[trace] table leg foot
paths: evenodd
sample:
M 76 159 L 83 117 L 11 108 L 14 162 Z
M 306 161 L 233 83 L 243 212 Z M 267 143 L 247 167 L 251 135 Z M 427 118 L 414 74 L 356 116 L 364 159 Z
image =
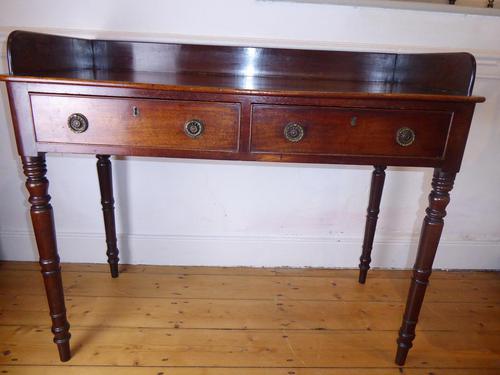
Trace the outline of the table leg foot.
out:
M 400 366 L 403 366 L 405 363 L 410 347 L 406 346 L 405 346 L 402 344 L 398 344 L 397 352 L 396 354 L 395 363 Z
M 70 360 L 71 359 L 71 355 L 69 342 L 67 342 L 63 343 L 57 344 L 60 360 L 62 362 L 66 362 Z

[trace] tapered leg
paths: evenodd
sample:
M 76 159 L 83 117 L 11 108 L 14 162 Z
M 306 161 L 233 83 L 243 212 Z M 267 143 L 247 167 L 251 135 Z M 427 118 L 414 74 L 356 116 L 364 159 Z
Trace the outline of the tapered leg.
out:
M 114 279 L 119 276 L 118 268 L 119 256 L 118 258 L 119 251 L 117 247 L 117 242 L 115 225 L 114 206 L 113 188 L 112 181 L 112 171 L 111 162 L 109 159 L 109 155 L 97 155 L 97 168 L 101 197 L 101 201 L 105 226 L 108 262 L 110 266 L 111 275 Z
M 378 217 L 380 204 L 385 178 L 385 172 L 386 166 L 374 166 L 374 171 L 372 172 L 372 176 L 369 200 L 367 212 L 364 237 L 359 267 L 360 271 L 359 276 L 359 283 L 364 284 L 366 280 L 368 270 L 370 270 L 371 254 Z
M 455 177 L 455 173 L 450 173 L 435 169 L 432 183 L 432 190 L 429 196 L 429 205 L 426 211 L 426 215 L 423 221 L 416 259 L 402 324 L 397 342 L 398 346 L 395 362 L 399 365 L 404 365 L 409 350 L 412 346 L 412 342 L 415 337 L 415 330 L 426 289 L 432 270 L 432 266 L 442 231 L 446 214 L 445 210 L 450 200 L 449 193 L 452 190 Z
M 52 206 L 49 203 L 51 198 L 48 192 L 49 183 L 46 177 L 45 155 L 40 153 L 38 157 L 22 157 L 24 174 L 27 178 L 26 186 L 30 195 L 29 200 L 31 207 L 30 213 L 39 254 L 39 259 L 47 296 L 52 324 L 52 331 L 54 335 L 54 341 L 57 345 L 61 361 L 68 361 L 71 357 L 69 344 L 70 336 L 69 330 L 70 326 L 67 320 L 59 260 L 57 248 Z

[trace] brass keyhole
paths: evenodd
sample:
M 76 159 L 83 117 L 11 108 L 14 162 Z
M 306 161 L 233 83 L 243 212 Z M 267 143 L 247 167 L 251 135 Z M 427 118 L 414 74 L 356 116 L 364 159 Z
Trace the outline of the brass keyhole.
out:
M 137 106 L 133 106 L 132 111 L 133 116 L 135 117 L 139 116 L 139 110 Z

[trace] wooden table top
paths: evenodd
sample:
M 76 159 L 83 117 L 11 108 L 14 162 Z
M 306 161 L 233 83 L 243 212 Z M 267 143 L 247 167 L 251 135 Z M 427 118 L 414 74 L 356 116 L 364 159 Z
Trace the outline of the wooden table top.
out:
M 0 75 L 0 80 L 13 81 L 46 82 L 104 86 L 144 88 L 166 90 L 237 94 L 277 95 L 317 97 L 359 97 L 412 100 L 481 102 L 484 98 L 472 95 L 475 72 L 475 61 L 473 56 L 467 53 L 442 53 L 408 54 L 365 52 L 331 51 L 249 47 L 217 46 L 99 40 L 91 40 L 18 31 L 9 34 L 8 49 L 9 75 Z

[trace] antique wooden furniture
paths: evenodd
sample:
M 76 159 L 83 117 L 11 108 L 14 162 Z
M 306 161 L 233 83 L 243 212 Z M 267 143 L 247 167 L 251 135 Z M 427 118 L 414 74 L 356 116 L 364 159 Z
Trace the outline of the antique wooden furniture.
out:
M 123 155 L 313 163 L 374 165 L 361 259 L 359 282 L 364 283 L 366 279 L 384 181 L 386 166 L 433 167 L 434 175 L 406 306 L 397 344 L 396 364 L 403 365 L 414 338 L 416 325 L 443 226 L 443 220 L 456 173 L 460 167 L 475 105 L 485 98 L 471 96 L 475 74 L 475 59 L 468 53 L 406 54 L 341 52 L 169 44 L 81 39 L 16 31 L 10 34 L 8 42 L 9 75 L 0 77 L 6 82 L 17 143 L 27 181 L 31 214 L 52 321 L 52 329 L 62 362 L 70 359 L 69 330 L 65 307 L 44 154 L 48 152 L 95 154 L 104 215 L 108 260 L 113 278 L 118 276 L 118 251 L 115 230 L 110 155 Z

